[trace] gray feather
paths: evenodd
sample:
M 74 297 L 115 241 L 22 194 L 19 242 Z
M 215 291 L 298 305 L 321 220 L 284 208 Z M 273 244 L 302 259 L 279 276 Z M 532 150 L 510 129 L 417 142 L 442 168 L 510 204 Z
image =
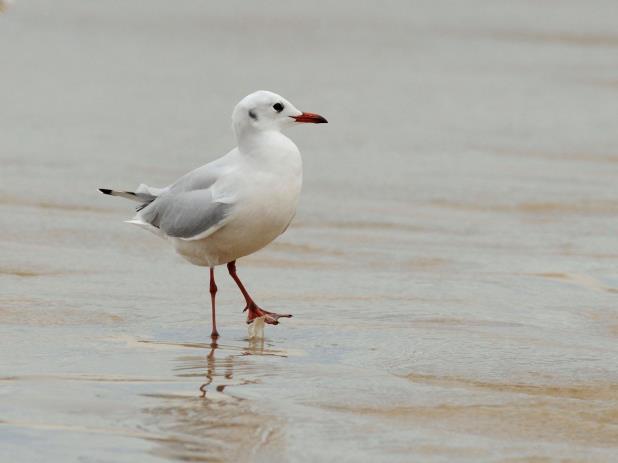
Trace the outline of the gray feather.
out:
M 221 223 L 229 213 L 232 205 L 213 201 L 212 192 L 208 189 L 202 189 L 190 191 L 174 191 L 173 186 L 169 191 L 158 197 L 144 208 L 140 214 L 141 219 L 162 230 L 166 235 L 181 238 L 192 238 Z
M 157 197 L 151 194 L 143 192 L 137 192 L 121 191 L 109 189 L 99 188 L 100 192 L 107 195 L 117 196 L 143 203 L 147 203 L 152 201 Z

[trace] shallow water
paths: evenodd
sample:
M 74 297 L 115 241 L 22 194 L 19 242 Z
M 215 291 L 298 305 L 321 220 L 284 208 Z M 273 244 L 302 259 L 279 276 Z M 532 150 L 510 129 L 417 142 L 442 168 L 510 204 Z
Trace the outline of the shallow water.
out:
M 616 2 L 451 2 L 388 2 L 380 7 L 347 2 L 205 4 L 197 1 L 49 2 L 35 0 L 11 3 L 0 17 L 0 256 L 0 461 L 348 461 L 429 462 L 616 461 L 618 457 L 618 258 L 617 135 Z M 155 237 L 121 222 L 131 214 L 131 204 L 97 194 L 96 187 L 133 187 L 141 181 L 160 186 L 234 146 L 228 117 L 237 99 L 260 87 L 278 91 L 304 110 L 325 114 L 330 124 L 291 131 L 305 158 L 305 186 L 298 216 L 289 231 L 264 251 L 239 262 L 239 273 L 263 308 L 294 313 L 295 317 L 267 330 L 265 342 L 248 341 L 241 296 L 223 270 L 218 269 L 220 342 L 209 340 L 208 273 L 183 261 Z

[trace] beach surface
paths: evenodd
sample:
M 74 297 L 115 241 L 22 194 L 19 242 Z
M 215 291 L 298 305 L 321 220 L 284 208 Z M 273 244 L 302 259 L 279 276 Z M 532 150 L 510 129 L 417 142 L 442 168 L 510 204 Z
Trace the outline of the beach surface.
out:
M 19 0 L 5 6 L 0 19 L 0 461 L 13 462 L 428 462 L 609 462 L 618 461 L 618 42 L 616 1 L 342 2 L 260 2 Z M 208 270 L 185 263 L 162 239 L 122 222 L 133 214 L 133 203 L 99 194 L 97 187 L 132 189 L 142 182 L 159 187 L 232 149 L 231 110 L 239 99 L 258 88 L 279 92 L 302 110 L 324 114 L 330 124 L 295 128 L 288 133 L 304 154 L 304 188 L 297 216 L 290 229 L 268 248 L 238 262 L 239 274 L 263 309 L 295 314 L 276 327 L 267 327 L 264 342 L 247 340 L 243 299 L 223 267 L 217 268 L 219 341 L 211 343 Z

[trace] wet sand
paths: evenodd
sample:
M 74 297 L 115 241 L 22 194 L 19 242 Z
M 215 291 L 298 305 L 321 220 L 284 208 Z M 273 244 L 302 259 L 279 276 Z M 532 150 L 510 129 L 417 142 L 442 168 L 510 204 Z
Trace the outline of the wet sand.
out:
M 0 461 L 134 461 L 610 462 L 618 460 L 618 201 L 616 3 L 611 1 L 579 2 L 389 2 L 379 7 L 354 2 L 250 5 L 236 1 L 214 6 L 200 2 L 45 2 L 37 0 L 11 3 L 0 16 L 0 230 Z M 304 153 L 305 185 L 297 218 L 287 233 L 267 249 L 239 262 L 239 273 L 264 309 L 292 312 L 295 317 L 267 329 L 264 343 L 248 341 L 241 296 L 223 270 L 218 270 L 220 340 L 213 345 L 209 337 L 208 273 L 181 260 L 158 238 L 122 223 L 131 213 L 131 204 L 97 194 L 96 187 L 131 188 L 141 182 L 161 186 L 234 146 L 228 116 L 237 99 L 260 87 L 280 92 L 304 110 L 325 114 L 328 126 L 299 128 L 289 133 Z

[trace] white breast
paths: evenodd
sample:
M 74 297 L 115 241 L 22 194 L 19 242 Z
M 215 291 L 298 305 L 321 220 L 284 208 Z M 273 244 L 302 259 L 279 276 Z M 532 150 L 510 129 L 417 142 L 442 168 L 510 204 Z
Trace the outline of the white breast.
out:
M 253 253 L 264 247 L 285 231 L 295 214 L 302 185 L 302 162 L 299 151 L 291 140 L 277 132 L 250 153 L 237 153 L 234 160 L 235 167 L 216 186 L 217 195 L 234 204 L 229 222 L 221 229 L 202 240 L 189 241 L 173 238 L 174 246 L 177 251 L 194 264 L 208 266 L 220 265 Z

